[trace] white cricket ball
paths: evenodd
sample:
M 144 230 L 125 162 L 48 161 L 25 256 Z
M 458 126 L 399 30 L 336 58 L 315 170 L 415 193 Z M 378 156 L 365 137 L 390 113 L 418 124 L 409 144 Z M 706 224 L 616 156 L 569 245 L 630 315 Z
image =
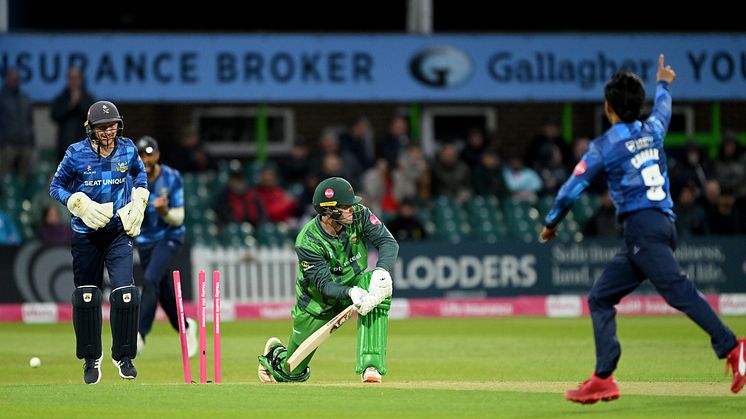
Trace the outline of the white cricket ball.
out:
M 41 366 L 41 362 L 40 358 L 36 357 L 34 357 L 30 359 L 29 363 L 30 367 L 35 368 L 39 367 Z

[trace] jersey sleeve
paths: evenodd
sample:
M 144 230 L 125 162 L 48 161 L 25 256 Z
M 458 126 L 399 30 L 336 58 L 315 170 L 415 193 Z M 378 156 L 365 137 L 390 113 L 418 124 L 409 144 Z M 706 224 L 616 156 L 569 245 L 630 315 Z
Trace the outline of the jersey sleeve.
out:
M 140 158 L 136 148 L 134 148 L 134 144 L 131 145 L 135 150 L 133 158 L 129 166 L 130 168 L 130 175 L 132 176 L 133 180 L 134 187 L 141 187 L 146 189 L 148 188 L 147 179 L 147 175 L 142 161 Z
M 302 270 L 303 279 L 314 285 L 319 292 L 324 296 L 329 298 L 338 299 L 347 298 L 350 287 L 336 283 L 332 280 L 332 276 L 329 270 L 327 262 L 325 258 L 323 249 L 307 246 L 299 246 L 295 248 L 298 259 L 298 262 Z
M 603 159 L 596 141 L 592 141 L 587 151 L 575 167 L 571 176 L 562 186 L 559 191 L 551 209 L 545 219 L 545 225 L 550 228 L 557 226 L 569 211 L 580 196 L 590 183 L 590 181 L 604 169 Z
M 173 173 L 173 182 L 170 189 L 170 193 L 168 199 L 170 208 L 183 208 L 185 204 L 184 203 L 184 198 L 183 179 L 178 171 L 174 170 Z
M 669 84 L 664 81 L 659 81 L 657 85 L 653 110 L 651 114 L 646 121 L 648 125 L 660 134 L 661 138 L 665 136 L 669 126 L 671 117 L 672 99 L 669 88 Z
M 363 211 L 363 225 L 366 238 L 378 249 L 379 255 L 376 267 L 382 268 L 388 271 L 392 270 L 398 256 L 399 246 L 393 236 L 381 221 L 366 206 Z
M 67 189 L 74 179 L 75 175 L 74 168 L 74 153 L 68 148 L 63 159 L 58 166 L 50 185 L 50 196 L 65 205 L 67 204 L 67 200 L 73 194 Z

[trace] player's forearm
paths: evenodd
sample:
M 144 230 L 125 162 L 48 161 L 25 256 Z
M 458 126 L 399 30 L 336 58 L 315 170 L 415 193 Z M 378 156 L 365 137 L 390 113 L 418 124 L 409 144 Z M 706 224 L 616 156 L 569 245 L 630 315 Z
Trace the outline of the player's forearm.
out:
M 314 283 L 321 294 L 325 297 L 335 299 L 341 299 L 348 298 L 349 290 L 351 287 L 339 284 L 331 280 L 329 273 L 324 274 L 320 273 L 314 276 Z
M 379 243 L 375 243 L 379 253 L 379 257 L 376 266 L 390 272 L 392 270 L 398 256 L 399 246 L 395 239 L 390 235 L 387 237 L 382 237 Z
M 670 84 L 662 80 L 657 83 L 654 106 L 651 115 L 657 122 L 661 123 L 664 133 L 667 132 L 671 117 L 672 101 L 669 85 Z
M 571 209 L 575 202 L 580 196 L 588 185 L 587 181 L 578 179 L 577 177 L 571 177 L 561 188 L 553 205 L 545 220 L 545 225 L 548 227 L 553 228 L 557 226 Z

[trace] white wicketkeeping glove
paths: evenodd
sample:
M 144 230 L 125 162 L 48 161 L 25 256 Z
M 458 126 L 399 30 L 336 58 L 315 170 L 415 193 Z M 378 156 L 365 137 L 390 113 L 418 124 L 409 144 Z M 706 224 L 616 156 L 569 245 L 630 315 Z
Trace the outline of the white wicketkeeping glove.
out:
M 369 293 L 377 298 L 379 303 L 392 295 L 393 289 L 392 279 L 388 271 L 382 268 L 375 268 L 371 274 L 370 285 L 368 289 Z
M 67 207 L 72 214 L 78 217 L 90 228 L 96 230 L 107 225 L 113 215 L 113 203 L 110 202 L 103 204 L 98 203 L 92 200 L 83 192 L 76 192 L 71 195 L 67 202 Z
M 135 237 L 140 234 L 140 229 L 144 216 L 144 212 L 147 206 L 148 198 L 150 193 L 146 188 L 138 187 L 132 190 L 132 201 L 117 211 L 122 223 L 126 234 L 131 237 Z
M 350 289 L 348 293 L 356 309 L 359 309 L 365 296 L 369 293 L 362 288 L 355 286 Z

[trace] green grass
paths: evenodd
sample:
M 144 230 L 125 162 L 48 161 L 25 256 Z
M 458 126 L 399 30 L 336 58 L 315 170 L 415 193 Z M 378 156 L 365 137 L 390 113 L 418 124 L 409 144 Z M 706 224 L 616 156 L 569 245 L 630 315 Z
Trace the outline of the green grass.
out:
M 145 353 L 134 361 L 140 373 L 135 381 L 120 380 L 109 358 L 110 332 L 105 325 L 103 377 L 99 386 L 82 385 L 82 362 L 76 359 L 71 324 L 47 325 L 0 324 L 3 345 L 0 351 L 0 417 L 127 417 L 140 416 L 147 417 L 330 417 L 351 416 L 374 417 L 565 417 L 578 415 L 604 417 L 743 417 L 746 394 L 732 395 L 729 390 L 730 377 L 722 376 L 724 362 L 717 360 L 709 347 L 709 338 L 687 318 L 675 317 L 620 317 L 619 331 L 624 353 L 616 374 L 623 396 L 617 401 L 589 406 L 573 405 L 562 398 L 563 389 L 575 386 L 592 372 L 595 359 L 590 319 L 499 318 L 493 319 L 420 319 L 391 322 L 387 361 L 389 372 L 383 385 L 362 385 L 355 373 L 355 322 L 344 327 L 320 348 L 312 363 L 312 375 L 309 383 L 260 385 L 256 376 L 256 358 L 268 336 L 276 335 L 285 341 L 290 330 L 290 321 L 252 321 L 223 323 L 223 385 L 184 385 L 177 336 L 167 323 L 156 323 Z M 727 317 L 724 321 L 741 334 L 746 330 L 746 317 Z M 34 369 L 27 364 L 32 355 L 42 358 L 42 367 Z M 198 361 L 192 360 L 192 378 L 198 379 Z

